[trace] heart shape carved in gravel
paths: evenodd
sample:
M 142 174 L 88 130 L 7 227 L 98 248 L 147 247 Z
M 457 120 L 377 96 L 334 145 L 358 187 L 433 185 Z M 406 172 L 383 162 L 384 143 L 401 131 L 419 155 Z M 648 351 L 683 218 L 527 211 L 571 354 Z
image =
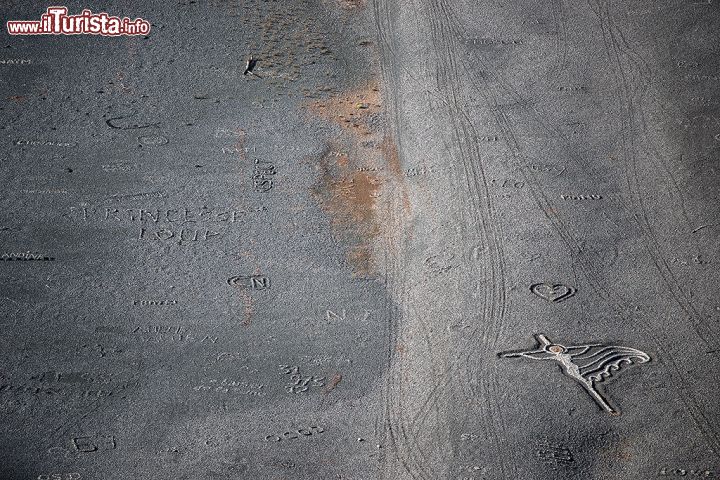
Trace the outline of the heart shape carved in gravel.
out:
M 530 290 L 536 295 L 550 302 L 558 302 L 567 298 L 575 294 L 576 289 L 562 284 L 557 284 L 539 283 L 537 284 L 531 285 Z

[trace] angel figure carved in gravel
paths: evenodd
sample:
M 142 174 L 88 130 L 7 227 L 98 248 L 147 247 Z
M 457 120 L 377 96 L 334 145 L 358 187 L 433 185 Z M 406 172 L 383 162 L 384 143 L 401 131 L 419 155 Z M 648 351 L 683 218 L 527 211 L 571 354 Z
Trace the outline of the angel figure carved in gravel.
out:
M 596 344 L 566 346 L 551 342 L 544 334 L 534 335 L 538 343 L 538 348 L 531 350 L 499 353 L 502 358 L 521 357 L 537 360 L 553 360 L 558 362 L 563 373 L 581 384 L 602 409 L 613 415 L 619 415 L 618 411 L 612 407 L 596 388 L 596 382 L 601 382 L 612 375 L 612 371 L 618 371 L 623 364 L 645 363 L 651 360 L 646 353 L 630 347 Z

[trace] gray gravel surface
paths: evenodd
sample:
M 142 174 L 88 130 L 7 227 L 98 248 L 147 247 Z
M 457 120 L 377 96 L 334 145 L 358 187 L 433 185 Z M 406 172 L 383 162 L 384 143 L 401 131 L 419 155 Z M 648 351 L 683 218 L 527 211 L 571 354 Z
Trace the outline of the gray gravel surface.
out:
M 324 0 L 70 1 L 71 15 L 83 9 L 148 20 L 153 26 L 147 36 L 13 36 L 0 32 L 0 323 L 0 480 L 424 479 L 493 480 L 720 478 L 718 242 L 718 162 L 720 158 L 720 7 L 715 0 L 606 1 Z M 49 5 L 11 0 L 0 4 L 1 20 L 37 20 Z

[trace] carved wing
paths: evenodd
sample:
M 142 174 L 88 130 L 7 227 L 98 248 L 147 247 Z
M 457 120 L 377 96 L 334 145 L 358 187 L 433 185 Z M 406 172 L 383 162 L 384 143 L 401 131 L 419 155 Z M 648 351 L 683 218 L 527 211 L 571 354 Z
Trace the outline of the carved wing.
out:
M 595 382 L 600 382 L 611 376 L 613 371 L 619 371 L 623 364 L 644 363 L 650 361 L 650 357 L 645 353 L 639 350 L 633 348 L 621 346 L 614 346 L 592 345 L 593 346 L 571 347 L 568 348 L 568 353 L 571 357 L 573 363 L 579 367 L 579 373 L 585 380 Z

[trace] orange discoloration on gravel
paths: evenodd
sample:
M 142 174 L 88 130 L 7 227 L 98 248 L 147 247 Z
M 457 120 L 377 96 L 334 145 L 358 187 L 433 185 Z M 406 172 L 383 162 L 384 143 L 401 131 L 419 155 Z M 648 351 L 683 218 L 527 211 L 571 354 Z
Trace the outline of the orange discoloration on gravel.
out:
M 329 98 L 311 102 L 308 106 L 311 112 L 334 123 L 355 134 L 365 136 L 369 136 L 375 134 L 372 122 L 381 111 L 380 92 L 376 83 L 372 82 L 362 88 Z
M 313 191 L 321 207 L 330 217 L 335 236 L 348 246 L 347 258 L 355 276 L 367 278 L 377 275 L 379 266 L 374 255 L 378 240 L 382 240 L 388 246 L 392 246 L 395 239 L 399 237 L 403 222 L 397 217 L 408 216 L 410 212 L 410 204 L 405 185 L 405 179 L 398 150 L 391 136 L 385 131 L 382 119 L 383 112 L 380 89 L 374 80 L 360 87 L 305 104 L 310 113 L 340 127 L 338 135 L 332 140 L 316 166 L 320 173 L 320 179 Z
M 388 170 L 394 175 L 396 184 L 400 186 L 399 192 L 402 198 L 403 210 L 407 216 L 410 214 L 411 208 L 409 197 L 405 183 L 405 177 L 400 158 L 397 146 L 391 137 L 387 136 L 382 141 L 381 148 L 386 160 Z
M 331 379 L 324 390 L 325 395 L 326 394 L 330 393 L 333 389 L 335 389 L 342 379 L 342 375 L 338 372 L 336 372 Z
M 376 218 L 376 202 L 381 180 L 375 175 L 355 170 L 351 165 L 350 156 L 336 153 L 331 147 L 320 159 L 318 167 L 321 171 L 320 180 L 313 191 L 323 209 L 330 217 L 336 237 L 350 245 L 348 260 L 352 264 L 355 275 L 363 277 L 371 276 L 374 270 L 371 260 L 371 242 L 379 233 L 380 227 Z
M 355 12 L 363 10 L 367 5 L 367 0 L 325 0 L 325 4 L 332 6 L 336 6 L 348 11 Z
M 244 317 L 242 323 L 243 327 L 248 327 L 251 325 L 252 315 L 254 310 L 253 305 L 253 300 L 252 296 L 245 292 L 240 291 L 240 294 L 242 298 L 244 306 Z
M 338 2 L 342 8 L 355 9 L 364 8 L 366 5 L 366 0 L 338 0 Z

